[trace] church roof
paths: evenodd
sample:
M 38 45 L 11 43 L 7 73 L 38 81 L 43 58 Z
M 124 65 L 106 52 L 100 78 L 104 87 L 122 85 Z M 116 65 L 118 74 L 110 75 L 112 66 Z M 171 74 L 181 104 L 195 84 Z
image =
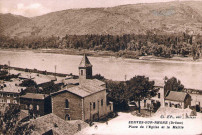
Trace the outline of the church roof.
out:
M 65 92 L 70 92 L 80 97 L 85 97 L 96 93 L 101 91 L 106 90 L 106 88 L 105 83 L 99 80 L 95 79 L 89 79 L 89 80 L 87 79 L 84 84 L 76 86 L 68 87 L 56 92 L 55 92 L 50 95 L 60 94 L 58 93 Z
M 103 86 L 104 82 L 102 82 L 96 79 L 90 80 L 91 79 L 87 80 L 86 81 L 84 84 L 69 88 L 66 90 L 77 95 L 81 97 L 85 97 L 96 93 L 107 89 L 105 88 L 107 87 Z
M 92 66 L 87 56 L 86 55 L 85 53 L 79 65 L 79 67 L 92 67 Z

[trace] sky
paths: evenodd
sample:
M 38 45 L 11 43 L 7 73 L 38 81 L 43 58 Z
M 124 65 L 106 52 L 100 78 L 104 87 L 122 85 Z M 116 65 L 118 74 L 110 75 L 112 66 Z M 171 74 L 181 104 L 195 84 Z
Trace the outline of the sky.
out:
M 42 15 L 51 12 L 69 9 L 76 8 L 85 8 L 104 7 L 111 7 L 119 5 L 130 4 L 145 3 L 149 3 L 162 2 L 175 1 L 173 0 L 0 0 L 0 13 L 11 13 L 13 14 L 20 15 L 28 17 L 32 17 Z M 202 1 L 202 0 L 196 0 L 198 1 Z M 181 0 L 183 1 L 185 0 Z

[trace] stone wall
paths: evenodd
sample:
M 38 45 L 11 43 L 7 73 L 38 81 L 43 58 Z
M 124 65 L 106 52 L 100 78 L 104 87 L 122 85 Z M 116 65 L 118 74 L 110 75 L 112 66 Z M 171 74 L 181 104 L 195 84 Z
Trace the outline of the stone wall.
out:
M 65 120 L 65 119 L 69 119 L 67 118 L 68 114 L 70 118 L 72 120 L 82 120 L 82 98 L 76 95 L 69 92 L 62 92 L 64 93 L 59 93 L 56 95 L 52 95 L 52 113 Z M 66 108 L 65 100 L 68 99 L 69 104 L 69 108 Z

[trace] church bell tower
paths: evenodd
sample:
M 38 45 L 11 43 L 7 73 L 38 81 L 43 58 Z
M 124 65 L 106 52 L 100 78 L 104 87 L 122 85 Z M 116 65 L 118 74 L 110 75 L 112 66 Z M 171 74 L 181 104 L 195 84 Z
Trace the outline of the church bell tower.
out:
M 80 84 L 86 80 L 87 79 L 92 79 L 92 66 L 87 56 L 86 55 L 85 53 L 79 65 L 79 78 Z

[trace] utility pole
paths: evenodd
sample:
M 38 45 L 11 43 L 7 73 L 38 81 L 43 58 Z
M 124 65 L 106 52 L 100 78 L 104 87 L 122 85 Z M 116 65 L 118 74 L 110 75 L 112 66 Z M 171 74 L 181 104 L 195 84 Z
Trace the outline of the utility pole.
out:
M 99 119 L 99 99 L 98 101 L 98 121 Z
M 8 65 L 9 75 L 10 77 L 10 61 L 8 61 Z
M 125 75 L 125 82 L 127 79 L 127 75 Z
M 55 64 L 55 80 L 57 80 L 56 75 L 56 70 L 57 66 Z
M 91 121 L 91 101 L 90 103 L 90 123 Z

